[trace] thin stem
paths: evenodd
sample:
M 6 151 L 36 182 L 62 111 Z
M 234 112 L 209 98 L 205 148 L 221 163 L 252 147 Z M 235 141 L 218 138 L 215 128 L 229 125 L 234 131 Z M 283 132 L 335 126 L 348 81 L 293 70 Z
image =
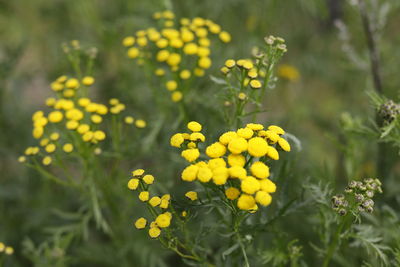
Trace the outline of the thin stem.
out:
M 349 215 L 345 216 L 342 221 L 338 227 L 333 238 L 333 240 L 330 245 L 324 259 L 323 263 L 323 267 L 328 267 L 331 260 L 337 248 L 340 236 L 347 221 L 348 216 L 351 216 Z

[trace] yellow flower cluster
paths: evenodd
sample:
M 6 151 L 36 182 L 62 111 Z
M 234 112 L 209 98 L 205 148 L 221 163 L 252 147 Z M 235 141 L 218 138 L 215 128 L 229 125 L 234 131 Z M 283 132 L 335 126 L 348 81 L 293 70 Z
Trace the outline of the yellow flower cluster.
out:
M 204 75 L 206 70 L 212 65 L 212 61 L 210 57 L 211 52 L 210 47 L 211 43 L 210 34 L 218 35 L 220 40 L 226 43 L 230 42 L 231 38 L 229 33 L 222 30 L 220 26 L 209 19 L 205 19 L 198 17 L 191 19 L 183 18 L 178 21 L 172 11 L 156 12 L 153 17 L 159 22 L 160 28 L 150 28 L 138 31 L 132 36 L 125 37 L 122 42 L 124 46 L 128 48 L 127 53 L 128 58 L 137 59 L 138 64 L 144 64 L 147 60 L 159 63 L 153 71 L 158 76 L 163 77 L 166 89 L 171 92 L 171 99 L 175 102 L 179 102 L 183 96 L 183 88 L 179 88 L 182 82 L 190 79 L 193 75 L 200 77 Z
M 201 154 L 197 144 L 205 141 L 204 135 L 200 132 L 202 128 L 198 122 L 190 122 L 187 126 L 192 133 L 178 133 L 172 136 L 170 140 L 170 145 L 183 149 L 181 155 L 191 164 L 182 171 L 181 178 L 185 181 L 192 182 L 197 180 L 203 183 L 213 183 L 223 189 L 227 198 L 235 202 L 238 208 L 242 210 L 258 210 L 258 205 L 267 206 L 271 203 L 272 198 L 270 194 L 275 192 L 276 188 L 275 184 L 269 179 L 270 173 L 268 165 L 266 164 L 268 160 L 279 160 L 279 150 L 290 152 L 291 148 L 287 140 L 282 137 L 286 132 L 280 127 L 272 125 L 265 129 L 263 125 L 251 123 L 247 124 L 245 128 L 241 128 L 236 131 L 229 131 L 224 133 L 219 137 L 218 141 L 206 147 L 204 153 L 209 158 L 205 160 L 199 160 Z
M 149 228 L 148 233 L 151 238 L 155 238 L 159 237 L 161 233 L 161 229 L 169 227 L 171 223 L 172 217 L 171 212 L 167 211 L 170 205 L 170 201 L 171 197 L 168 193 L 161 196 L 151 196 L 149 191 L 149 187 L 154 183 L 154 176 L 150 174 L 145 174 L 145 171 L 142 169 L 137 169 L 132 172 L 132 178 L 128 182 L 127 187 L 131 190 L 138 190 L 139 192 L 138 199 L 143 202 L 146 202 L 155 220 L 149 223 Z M 142 217 L 137 219 L 134 224 L 137 229 L 144 229 L 148 224 L 147 220 Z
M 15 252 L 14 251 L 13 247 L 9 246 L 6 246 L 4 243 L 0 242 L 0 254 L 3 253 L 5 253 L 7 255 L 11 255 Z
M 277 75 L 282 78 L 292 82 L 298 81 L 300 77 L 300 74 L 296 67 L 286 64 L 282 64 L 278 66 Z
M 107 114 L 116 115 L 120 114 L 127 107 L 116 98 L 110 100 L 109 106 L 95 102 L 85 96 L 87 87 L 93 85 L 95 81 L 93 77 L 87 76 L 80 80 L 72 77 L 68 77 L 64 75 L 56 79 L 51 85 L 51 89 L 56 92 L 56 97 L 51 97 L 46 99 L 46 105 L 50 110 L 46 113 L 41 110 L 35 112 L 32 117 L 33 125 L 33 137 L 39 141 L 39 145 L 28 147 L 25 151 L 25 156 L 20 156 L 18 160 L 22 162 L 26 161 L 26 156 L 40 154 L 42 157 L 42 165 L 50 165 L 53 159 L 51 155 L 59 149 L 66 153 L 72 153 L 75 148 L 83 143 L 95 145 L 106 139 L 106 133 L 100 127 L 103 122 L 104 118 Z M 145 127 L 146 123 L 142 120 L 136 120 L 136 125 L 139 129 Z M 127 124 L 134 124 L 134 119 L 129 116 L 124 119 Z

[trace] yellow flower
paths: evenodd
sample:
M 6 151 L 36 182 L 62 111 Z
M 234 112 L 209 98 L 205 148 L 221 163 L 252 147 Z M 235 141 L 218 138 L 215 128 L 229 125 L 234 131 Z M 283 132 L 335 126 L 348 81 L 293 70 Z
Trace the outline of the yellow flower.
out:
M 170 226 L 171 218 L 172 217 L 164 213 L 159 215 L 158 215 L 155 221 L 158 227 L 159 226 L 161 228 L 165 228 Z
M 155 207 L 159 205 L 160 205 L 161 201 L 161 198 L 157 197 L 156 195 L 155 197 L 153 197 L 149 200 L 149 204 L 153 207 Z
M 169 200 L 165 199 L 162 198 L 161 201 L 160 205 L 158 206 L 163 209 L 167 209 L 169 205 Z
M 96 124 L 97 124 L 101 123 L 103 119 L 102 118 L 102 117 L 96 114 L 95 114 L 91 116 L 91 121 Z
M 210 68 L 210 67 L 212 63 L 211 59 L 208 57 L 201 57 L 198 61 L 198 66 L 201 68 L 206 69 Z
M 148 42 L 146 37 L 138 37 L 136 41 L 138 45 L 142 47 L 146 46 Z
M 171 98 L 173 102 L 177 102 L 181 101 L 182 97 L 183 99 L 183 94 L 181 92 L 177 91 L 176 91 L 172 93 Z
M 127 53 L 128 57 L 133 59 L 138 57 L 139 53 L 140 53 L 138 48 L 134 47 L 132 47 L 128 49 Z
M 251 195 L 243 194 L 239 197 L 237 204 L 238 208 L 242 210 L 248 210 L 252 209 L 255 205 L 255 200 Z
M 237 188 L 233 187 L 230 187 L 226 189 L 225 192 L 226 197 L 231 200 L 234 200 L 238 198 L 240 194 L 240 192 Z
M 89 125 L 85 124 L 82 124 L 77 127 L 77 132 L 81 134 L 83 134 L 89 131 L 90 129 Z
M 271 180 L 267 179 L 264 179 L 260 181 L 260 186 L 261 190 L 266 192 L 268 193 L 272 193 L 276 192 L 276 187 L 275 182 L 274 184 Z
M 194 201 L 198 199 L 198 195 L 197 192 L 192 191 L 188 191 L 185 195 L 186 197 L 193 201 Z
M 226 183 L 229 176 L 229 170 L 225 167 L 218 167 L 214 169 L 212 169 L 213 177 L 212 176 L 213 182 L 217 185 L 222 185 Z
M 238 94 L 238 99 L 243 101 L 246 100 L 247 96 L 245 93 L 242 92 Z
M 180 73 L 180 78 L 184 80 L 189 79 L 191 75 L 190 71 L 188 70 L 182 70 Z
M 209 157 L 214 158 L 218 158 L 223 156 L 226 152 L 226 147 L 222 144 L 218 142 L 216 142 L 206 148 L 206 153 Z
M 194 181 L 196 179 L 199 168 L 198 166 L 194 165 L 189 165 L 189 166 L 185 168 L 182 172 L 181 176 L 182 180 L 187 181 Z
M 56 149 L 56 145 L 52 143 L 51 143 L 47 145 L 46 144 L 45 150 L 47 153 L 51 153 L 55 151 Z
M 71 109 L 67 111 L 65 116 L 66 116 L 67 119 L 72 120 L 78 121 L 82 119 L 83 119 L 84 116 L 83 112 L 78 109 L 74 108 L 75 109 Z
M 279 154 L 278 152 L 274 147 L 270 146 L 268 148 L 267 156 L 274 160 L 279 160 Z
M 226 132 L 220 136 L 219 141 L 221 143 L 224 145 L 228 145 L 229 142 L 233 139 L 237 137 L 238 137 L 237 133 L 232 131 L 227 131 L 229 132 Z
M 35 139 L 39 139 L 41 136 L 42 138 L 42 136 L 44 132 L 44 128 L 42 127 L 35 127 L 33 130 L 32 134 Z
M 201 182 L 205 183 L 210 181 L 213 175 L 212 170 L 209 168 L 205 166 L 206 167 L 201 167 L 199 166 L 197 174 L 197 179 Z
M 181 152 L 181 156 L 187 160 L 188 162 L 192 162 L 196 160 L 197 160 L 200 155 L 200 153 L 198 149 L 196 148 L 191 148 L 189 149 L 184 150 Z
M 129 37 L 125 37 L 122 42 L 123 46 L 128 47 L 134 45 L 135 41 L 135 38 L 132 36 L 127 36 Z
M 192 132 L 194 133 L 190 134 L 190 140 L 192 141 L 196 141 L 194 142 L 199 141 L 203 142 L 205 141 L 205 137 L 202 133 L 198 132 Z
M 266 155 L 269 150 L 269 146 L 268 144 L 263 138 L 259 137 L 253 137 L 255 138 L 251 138 L 248 142 L 248 151 L 251 156 L 256 157 L 262 157 Z
M 239 154 L 229 154 L 228 157 L 228 164 L 231 166 L 235 166 L 244 167 L 245 163 L 246 163 L 246 159 L 243 155 Z
M 225 66 L 228 68 L 233 68 L 236 64 L 234 60 L 233 59 L 229 59 L 225 61 Z
M 202 125 L 199 123 L 195 121 L 192 121 L 187 124 L 187 128 L 193 132 L 200 132 L 202 129 Z
M 262 124 L 251 123 L 248 123 L 246 126 L 246 128 L 249 128 L 253 130 L 254 131 L 259 131 L 265 128 L 264 127 Z
M 78 80 L 75 78 L 71 78 L 67 80 L 65 84 L 66 87 L 70 89 L 77 89 L 79 86 L 80 85 Z
M 13 247 L 7 246 L 4 251 L 6 253 L 4 254 L 11 255 L 14 253 L 14 249 L 12 248 Z
M 24 156 L 19 156 L 18 158 L 18 162 L 22 163 L 26 161 L 26 157 Z
M 54 141 L 58 140 L 60 138 L 60 134 L 56 132 L 55 132 L 50 135 L 50 139 Z
M 242 180 L 241 185 L 241 190 L 245 193 L 249 194 L 253 194 L 259 190 L 260 190 L 260 182 L 255 178 L 251 176 L 249 176 Z
M 260 179 L 264 179 L 268 177 L 269 177 L 270 173 L 269 171 L 269 167 L 262 162 L 260 161 L 256 161 L 258 162 L 254 162 L 250 168 L 251 173 L 256 177 Z
M 6 246 L 5 245 L 3 242 L 0 242 L 0 252 L 3 252 Z
M 208 165 L 208 166 L 211 170 L 215 169 L 219 167 L 226 167 L 226 163 L 224 159 L 222 158 L 217 158 L 209 160 Z
M 151 227 L 149 230 L 149 236 L 152 238 L 157 238 L 161 233 L 161 232 L 160 228 L 156 227 Z
M 147 191 L 143 191 L 139 193 L 139 199 L 144 202 L 148 201 L 149 199 L 149 192 Z
M 285 132 L 281 127 L 274 125 L 270 125 L 268 128 L 268 130 L 272 131 L 279 135 L 285 134 Z
M 299 72 L 295 67 L 290 65 L 283 64 L 278 67 L 278 71 L 277 72 L 278 76 L 289 81 L 296 81 L 298 80 L 300 76 Z
M 72 152 L 74 147 L 73 146 L 72 144 L 68 143 L 66 144 L 64 144 L 63 147 L 64 152 L 68 153 Z
M 279 146 L 285 151 L 288 152 L 292 151 L 291 150 L 290 144 L 283 138 L 280 138 L 278 141 Z
M 82 79 L 82 83 L 87 86 L 88 86 L 92 85 L 95 81 L 95 79 L 91 76 L 86 76 Z
M 219 37 L 221 40 L 222 41 L 226 43 L 227 43 L 231 41 L 231 37 L 229 33 L 225 31 L 223 31 L 219 33 Z
M 101 141 L 105 139 L 106 138 L 106 134 L 102 131 L 100 130 L 98 130 L 94 132 L 93 137 L 97 140 Z
M 269 130 L 268 130 L 264 133 L 265 135 L 269 141 L 270 143 L 275 144 L 280 138 L 280 137 L 276 132 Z
M 167 90 L 172 91 L 176 90 L 177 88 L 177 82 L 173 80 L 168 81 L 166 82 L 166 86 Z
M 132 176 L 139 176 L 143 175 L 145 171 L 142 169 L 138 169 L 133 171 L 132 172 Z
M 257 203 L 258 203 L 264 206 L 268 206 L 271 203 L 272 199 L 271 195 L 264 191 L 258 191 L 255 198 Z
M 124 122 L 127 124 L 133 124 L 134 122 L 134 118 L 131 116 L 127 116 L 124 118 Z
M 248 128 L 241 128 L 237 130 L 237 135 L 240 137 L 242 137 L 246 139 L 250 139 L 253 135 L 253 133 L 254 133 L 252 129 Z
M 181 60 L 181 58 L 180 54 L 175 53 L 171 53 L 168 58 L 167 60 L 167 64 L 171 66 L 176 66 L 180 64 Z
M 93 137 L 94 137 L 94 133 L 91 131 L 86 131 L 88 132 L 84 133 L 82 137 L 83 141 L 87 142 L 92 141 Z
M 247 150 L 248 144 L 246 140 L 242 137 L 238 137 L 233 139 L 229 142 L 228 147 L 229 151 L 234 154 L 239 154 Z
M 139 184 L 139 179 L 135 178 L 133 178 L 129 180 L 128 185 L 127 185 L 130 190 L 136 190 Z
M 145 128 L 147 124 L 146 123 L 144 120 L 140 119 L 138 119 L 137 121 L 136 119 L 135 126 L 138 128 Z
M 181 133 L 177 133 L 172 136 L 170 140 L 170 144 L 171 146 L 180 148 L 182 144 L 184 141 L 183 135 Z
M 48 118 L 50 122 L 55 123 L 60 122 L 63 118 L 63 114 L 59 111 L 53 111 L 49 113 Z
M 60 82 L 52 82 L 50 86 L 52 90 L 58 92 L 56 91 L 60 91 L 63 90 L 64 86 L 65 85 L 58 83 Z
M 90 104 L 90 99 L 86 98 L 81 98 L 78 100 L 78 104 L 83 107 L 85 107 Z
M 249 83 L 251 88 L 256 89 L 262 88 L 261 87 L 262 85 L 260 81 L 255 79 L 252 79 Z
M 56 104 L 56 99 L 54 98 L 47 98 L 46 101 L 46 105 L 51 107 L 54 106 L 55 102 Z
M 154 176 L 152 175 L 148 175 L 150 174 L 146 175 L 143 177 L 143 180 L 145 183 L 151 185 L 149 184 L 153 184 L 154 180 Z
M 137 219 L 135 223 L 135 227 L 138 229 L 144 229 L 146 227 L 147 221 L 145 218 L 141 217 L 142 218 Z
M 193 43 L 188 43 L 184 46 L 183 50 L 185 54 L 189 55 L 193 55 L 197 53 L 198 52 L 198 48 L 197 44 Z
M 243 167 L 237 166 L 232 166 L 234 167 L 230 167 L 229 170 L 230 177 L 233 178 L 245 179 L 247 175 L 247 171 Z
M 49 156 L 45 156 L 42 161 L 43 165 L 48 166 L 46 165 L 50 165 L 52 161 L 52 158 Z

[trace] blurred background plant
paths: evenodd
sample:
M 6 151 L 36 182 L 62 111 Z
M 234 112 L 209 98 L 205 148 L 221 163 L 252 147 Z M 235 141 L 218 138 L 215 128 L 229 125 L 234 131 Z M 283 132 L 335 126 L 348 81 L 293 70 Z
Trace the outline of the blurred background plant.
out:
M 86 242 L 71 239 L 70 235 L 56 235 L 51 227 L 67 220 L 79 227 L 76 217 L 80 212 L 74 204 L 75 194 L 58 185 L 40 178 L 37 172 L 23 167 L 16 161 L 22 151 L 34 141 L 31 135 L 31 114 L 42 107 L 44 99 L 50 96 L 49 84 L 62 73 L 70 73 L 69 62 L 65 60 L 60 44 L 75 40 L 98 49 L 98 58 L 91 75 L 97 79 L 92 91 L 97 103 L 106 103 L 111 98 L 118 98 L 128 107 L 132 107 L 136 116 L 147 119 L 149 133 L 142 141 L 142 152 L 140 158 L 132 157 L 118 163 L 126 168 L 158 166 L 151 171 L 159 180 L 160 192 L 169 191 L 184 194 L 188 189 L 174 187 L 179 178 L 181 158 L 169 147 L 169 137 L 177 130 L 157 122 L 158 115 L 149 101 L 152 95 L 146 77 L 125 57 L 126 49 L 121 46 L 122 39 L 138 30 L 154 26 L 150 14 L 171 8 L 178 17 L 204 17 L 220 25 L 233 36 L 231 43 L 219 46 L 213 54 L 213 65 L 208 72 L 216 76 L 227 58 L 247 58 L 254 46 L 261 47 L 264 35 L 271 34 L 283 37 L 289 48 L 282 60 L 284 66 L 278 66 L 276 86 L 269 92 L 263 104 L 266 111 L 258 116 L 258 121 L 279 124 L 302 141 L 295 146 L 302 151 L 292 153 L 276 167 L 278 191 L 269 209 L 273 217 L 262 229 L 256 247 L 247 253 L 260 256 L 260 263 L 281 266 L 285 264 L 319 266 L 323 257 L 311 244 L 320 244 L 319 227 L 324 227 L 324 239 L 334 235 L 336 220 L 329 203 L 332 188 L 344 188 L 351 179 L 358 177 L 380 177 L 384 193 L 376 199 L 376 211 L 370 215 L 363 215 L 368 226 L 360 225 L 355 239 L 336 251 L 345 257 L 333 257 L 335 265 L 363 264 L 367 266 L 398 265 L 400 261 L 399 218 L 400 190 L 398 186 L 400 169 L 398 153 L 398 117 L 387 124 L 379 124 L 376 113 L 391 117 L 397 112 L 378 112 L 391 99 L 394 103 L 386 106 L 395 107 L 398 102 L 398 91 L 400 80 L 397 70 L 400 54 L 396 48 L 398 43 L 399 2 L 395 0 L 346 1 L 342 0 L 278 1 L 210 1 L 175 0 L 169 1 L 116 1 L 90 0 L 80 1 L 20 0 L 0 2 L 1 39 L 0 50 L 0 153 L 1 157 L 0 168 L 0 240 L 15 249 L 14 254 L 7 257 L 5 264 L 12 266 L 26 266 L 33 263 L 37 266 L 114 266 L 116 261 L 122 266 L 171 266 L 183 265 L 181 260 L 148 240 L 147 234 L 134 230 L 132 218 L 141 211 L 133 199 L 118 207 L 120 216 L 117 227 L 125 234 L 124 239 L 110 243 L 108 237 L 91 228 L 90 239 Z M 191 115 L 191 119 L 207 123 L 210 138 L 214 139 L 229 128 L 221 127 L 224 118 L 215 112 L 220 105 L 212 93 L 203 93 L 197 101 L 198 107 Z M 377 91 L 369 63 L 370 49 L 366 41 L 365 28 L 359 7 L 360 2 L 364 3 L 379 55 L 382 92 Z M 365 249 L 356 249 L 365 245 L 372 250 L 377 246 L 387 246 L 379 251 L 388 255 L 388 261 L 369 255 Z M 218 88 L 207 74 L 198 81 L 198 88 Z M 318 213 L 324 220 L 314 216 L 322 205 L 327 205 L 330 213 Z M 384 152 L 379 152 L 377 142 L 387 142 Z

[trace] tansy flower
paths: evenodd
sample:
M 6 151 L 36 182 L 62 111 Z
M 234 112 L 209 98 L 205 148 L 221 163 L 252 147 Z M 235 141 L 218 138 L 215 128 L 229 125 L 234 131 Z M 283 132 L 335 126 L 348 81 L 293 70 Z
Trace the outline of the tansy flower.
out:
M 252 164 L 250 168 L 252 174 L 256 177 L 260 179 L 264 179 L 268 177 L 269 177 L 270 173 L 269 171 L 269 167 L 262 162 L 261 161 L 257 161 Z
M 182 180 L 187 181 L 194 181 L 196 179 L 199 168 L 198 166 L 194 165 L 190 165 L 184 169 L 181 176 Z
M 268 153 L 269 149 L 268 143 L 262 138 L 260 137 L 253 137 L 255 138 L 251 138 L 248 142 L 248 150 L 249 154 L 255 157 L 262 157 L 266 155 Z
M 241 185 L 241 190 L 245 193 L 249 194 L 253 194 L 259 190 L 260 190 L 260 185 L 259 181 L 255 178 L 251 176 L 247 176 L 246 178 L 242 180 Z
M 158 215 L 155 221 L 158 227 L 163 228 L 169 227 L 170 225 L 171 220 L 171 216 L 167 214 L 163 213 L 163 214 Z
M 148 201 L 149 199 L 149 192 L 147 191 L 143 191 L 139 193 L 139 199 L 144 202 Z
M 181 156 L 187 160 L 188 162 L 192 162 L 196 160 L 197 160 L 200 155 L 200 153 L 198 149 L 196 148 L 191 148 L 189 149 L 184 150 L 181 152 Z
M 256 202 L 264 206 L 268 206 L 271 202 L 272 201 L 272 197 L 267 192 L 263 191 L 258 191 L 255 198 Z
M 144 229 L 146 227 L 147 221 L 145 218 L 141 217 L 142 218 L 137 219 L 135 223 L 135 227 L 138 229 Z
M 202 128 L 201 124 L 195 121 L 192 121 L 187 124 L 188 129 L 194 132 L 199 132 L 203 129 Z
M 154 180 L 154 176 L 149 174 L 144 176 L 142 177 L 144 178 L 142 178 L 145 183 L 151 185 L 149 184 L 153 184 Z
M 209 157 L 214 158 L 218 158 L 223 156 L 226 152 L 226 147 L 220 143 L 218 142 L 216 142 L 206 148 L 206 153 Z
M 149 204 L 153 207 L 155 207 L 159 205 L 160 205 L 161 201 L 161 198 L 156 196 L 154 197 L 153 197 L 149 200 Z
M 127 185 L 130 190 L 136 190 L 139 184 L 139 179 L 135 178 L 133 178 L 129 180 L 128 185 Z
M 266 192 L 268 193 L 272 193 L 276 192 L 276 186 L 271 180 L 267 179 L 264 179 L 260 181 L 260 188 L 261 190 Z
M 198 198 L 197 192 L 192 191 L 188 191 L 185 195 L 186 197 L 193 201 L 197 200 Z
M 251 195 L 243 194 L 239 197 L 237 204 L 240 209 L 245 210 L 249 210 L 253 208 L 256 203 L 254 198 Z
M 171 137 L 170 142 L 171 146 L 177 147 L 180 148 L 184 141 L 183 135 L 180 133 L 176 133 L 178 134 L 175 134 Z
M 161 233 L 161 232 L 160 228 L 156 227 L 151 227 L 149 230 L 149 236 L 152 238 L 157 238 Z
M 231 200 L 234 200 L 238 198 L 240 194 L 240 192 L 237 188 L 233 187 L 230 187 L 226 189 L 225 192 L 226 197 Z
M 239 154 L 247 150 L 248 144 L 246 140 L 242 137 L 238 137 L 233 139 L 229 142 L 228 147 L 229 151 L 234 154 Z

